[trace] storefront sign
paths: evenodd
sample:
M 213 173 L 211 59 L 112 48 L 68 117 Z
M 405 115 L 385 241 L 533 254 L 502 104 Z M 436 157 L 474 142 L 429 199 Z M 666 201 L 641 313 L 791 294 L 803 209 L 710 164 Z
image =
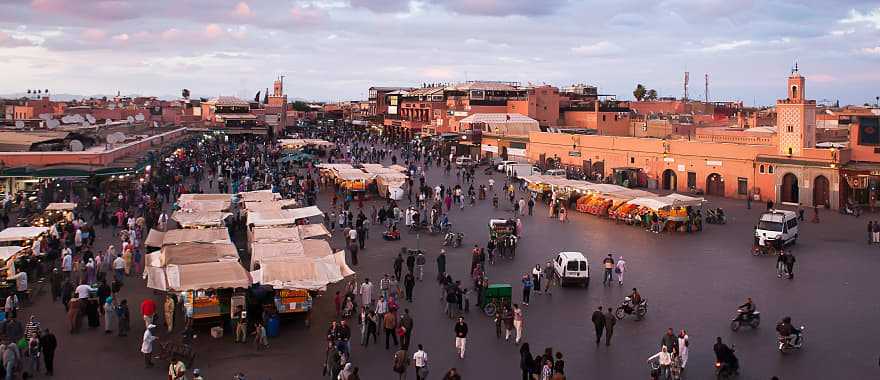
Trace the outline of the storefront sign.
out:
M 669 157 L 665 157 L 663 160 L 664 162 L 669 163 L 673 163 L 675 162 L 674 158 Z
M 481 145 L 481 150 L 483 151 L 495 153 L 498 153 L 498 148 L 497 146 L 485 145 Z
M 872 176 L 880 176 L 880 171 L 871 171 L 870 174 Z
M 707 160 L 706 163 L 707 166 L 722 166 L 722 161 L 711 161 Z
M 581 157 L 581 152 L 579 151 L 569 151 L 568 154 L 571 157 Z
M 677 171 L 681 172 L 685 172 L 686 170 L 686 166 L 684 164 L 681 164 L 677 165 Z
M 518 148 L 507 148 L 507 151 L 508 155 L 519 156 L 525 156 L 526 154 L 526 149 Z

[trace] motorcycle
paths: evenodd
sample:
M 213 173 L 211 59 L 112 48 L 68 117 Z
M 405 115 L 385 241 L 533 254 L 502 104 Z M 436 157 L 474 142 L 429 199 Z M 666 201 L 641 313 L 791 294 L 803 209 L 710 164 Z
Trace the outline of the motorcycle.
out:
M 636 307 L 633 306 L 632 301 L 630 297 L 625 297 L 624 301 L 622 302 L 620 306 L 616 309 L 615 314 L 618 319 L 623 319 L 627 315 L 635 315 L 638 320 L 643 319 L 647 312 L 647 300 L 643 299 Z
M 706 216 L 705 221 L 710 224 L 717 224 L 722 225 L 726 224 L 726 217 L 721 207 L 716 209 L 709 209 Z
M 461 246 L 464 234 L 459 232 L 453 232 L 451 231 L 446 233 L 444 240 L 442 244 L 444 246 L 452 246 L 453 248 L 457 248 Z
M 744 324 L 748 325 L 753 328 L 757 328 L 760 323 L 760 311 L 753 311 L 750 313 L 744 313 L 742 309 L 737 309 L 737 314 L 732 320 L 730 324 L 731 330 L 735 332 Z
M 785 354 L 790 352 L 794 350 L 798 350 L 802 348 L 804 341 L 804 331 L 805 327 L 801 325 L 800 330 L 800 334 L 794 334 L 787 336 L 778 336 L 778 349 L 780 353 Z
M 738 364 L 735 366 L 731 365 L 731 363 L 721 362 L 716 360 L 715 365 L 715 371 L 716 379 L 721 380 L 731 379 L 732 378 L 738 376 Z M 731 347 L 731 352 L 735 352 L 735 345 Z

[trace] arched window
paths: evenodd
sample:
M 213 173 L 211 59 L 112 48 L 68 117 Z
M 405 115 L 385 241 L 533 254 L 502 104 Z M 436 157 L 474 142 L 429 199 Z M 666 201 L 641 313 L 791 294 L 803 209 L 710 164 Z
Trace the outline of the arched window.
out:
M 773 174 L 774 170 L 774 167 L 772 165 L 768 165 L 768 172 L 769 174 Z
M 792 99 L 797 99 L 798 97 L 798 91 L 797 86 L 792 86 L 791 91 L 792 95 Z
M 788 154 L 790 157 L 793 153 L 793 150 L 790 146 L 788 149 Z
M 763 174 L 765 172 L 765 168 L 763 164 L 759 166 L 759 173 Z

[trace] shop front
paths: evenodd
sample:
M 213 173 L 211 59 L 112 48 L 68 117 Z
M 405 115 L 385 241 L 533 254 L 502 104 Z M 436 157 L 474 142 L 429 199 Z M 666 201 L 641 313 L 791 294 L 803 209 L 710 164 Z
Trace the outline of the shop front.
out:
M 850 206 L 868 207 L 873 210 L 877 205 L 877 201 L 880 196 L 880 164 L 874 163 L 851 162 L 841 168 L 840 175 L 841 207 Z

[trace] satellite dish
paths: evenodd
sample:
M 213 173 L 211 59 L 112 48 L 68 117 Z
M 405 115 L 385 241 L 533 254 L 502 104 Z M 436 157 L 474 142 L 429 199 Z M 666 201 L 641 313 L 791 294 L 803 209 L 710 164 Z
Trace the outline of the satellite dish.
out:
M 25 125 L 24 121 L 20 120 L 19 120 L 15 122 L 15 127 L 19 129 L 23 129 L 25 126 Z
M 132 123 L 134 122 L 134 118 L 132 116 L 128 116 L 127 119 L 128 123 Z
M 136 115 L 135 118 L 136 121 L 141 122 L 145 120 L 145 116 L 144 115 L 139 113 L 139 114 Z
M 57 120 L 51 119 L 46 121 L 46 127 L 49 129 L 54 129 L 60 126 L 60 122 Z
M 76 152 L 83 151 L 84 147 L 82 143 L 78 140 L 71 140 L 69 144 L 70 148 L 71 151 Z
M 87 121 L 91 124 L 94 124 L 96 122 L 96 118 L 92 115 L 91 114 L 87 114 L 86 117 Z

